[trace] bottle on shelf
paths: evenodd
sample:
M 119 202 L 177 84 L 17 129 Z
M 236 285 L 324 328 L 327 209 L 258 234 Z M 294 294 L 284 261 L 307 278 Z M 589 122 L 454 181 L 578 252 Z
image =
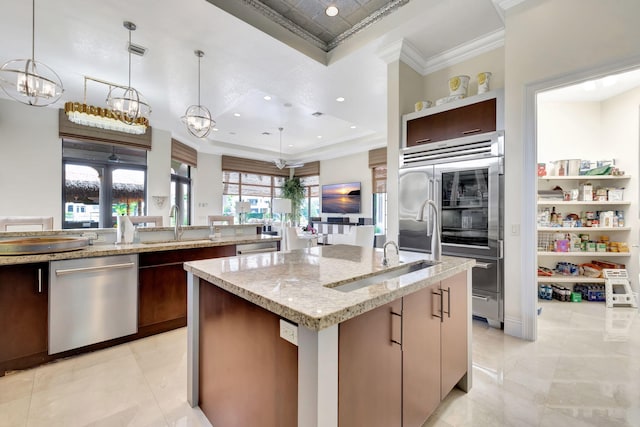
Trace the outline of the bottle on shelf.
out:
M 555 206 L 553 206 L 552 209 L 552 211 L 550 215 L 550 222 L 553 224 L 557 223 L 557 215 Z

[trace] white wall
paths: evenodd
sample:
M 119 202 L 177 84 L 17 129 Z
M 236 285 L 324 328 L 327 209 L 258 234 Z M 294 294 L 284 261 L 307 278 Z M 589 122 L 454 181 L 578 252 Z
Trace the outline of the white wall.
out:
M 193 185 L 192 192 L 194 203 L 193 225 L 206 225 L 206 220 L 208 215 L 220 215 L 222 212 L 222 195 L 223 189 L 222 178 L 221 161 L 222 157 L 220 155 L 206 154 L 198 152 L 198 168 L 192 172 Z
M 16 102 L 0 99 L 0 216 L 54 216 L 54 228 L 61 228 L 62 198 L 61 192 L 62 180 L 61 145 L 58 135 L 58 111 L 54 109 L 30 107 Z
M 368 152 L 365 152 L 329 160 L 324 160 L 320 162 L 320 186 L 328 184 L 334 184 L 352 182 L 361 182 L 361 212 L 358 214 L 345 215 L 335 214 L 321 214 L 324 221 L 328 216 L 333 217 L 345 216 L 350 218 L 350 222 L 358 222 L 358 218 L 363 217 L 372 218 L 372 192 L 371 171 L 368 165 Z
M 509 178 L 505 181 L 506 192 L 505 219 L 506 233 L 505 242 L 505 331 L 510 334 L 529 337 L 535 336 L 528 325 L 535 324 L 535 313 L 522 296 L 523 288 L 530 292 L 535 292 L 535 252 L 524 257 L 525 247 L 535 240 L 535 221 L 531 225 L 531 230 L 522 229 L 523 234 L 510 231 L 519 229 L 524 219 L 532 220 L 526 215 L 534 203 L 531 195 L 524 192 L 535 179 L 535 157 L 524 158 L 525 144 L 535 144 L 534 128 L 530 126 L 535 119 L 533 110 L 526 102 L 526 89 L 547 80 L 557 79 L 572 73 L 592 69 L 640 55 L 640 27 L 637 23 L 637 18 L 640 14 L 640 2 L 634 1 L 603 2 L 599 0 L 529 0 L 509 10 L 506 15 L 505 58 L 505 123 L 508 145 L 506 153 L 505 172 Z M 528 165 L 532 175 L 526 177 L 524 171 Z
M 537 118 L 538 162 L 546 162 L 563 159 L 603 159 L 612 157 L 608 143 L 603 139 L 601 119 L 601 102 L 538 102 Z
M 152 150 L 147 153 L 147 215 L 159 215 L 163 216 L 163 224 L 168 225 L 170 224 L 169 214 L 172 203 L 170 199 L 171 167 L 171 136 L 170 132 L 160 129 L 152 128 Z M 168 196 L 162 208 L 157 207 L 152 196 Z

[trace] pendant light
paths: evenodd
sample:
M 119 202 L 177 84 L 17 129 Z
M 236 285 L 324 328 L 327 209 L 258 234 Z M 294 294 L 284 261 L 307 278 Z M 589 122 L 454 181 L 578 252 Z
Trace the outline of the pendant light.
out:
M 283 129 L 284 128 L 280 127 L 278 128 L 279 132 L 280 146 L 280 152 L 279 150 L 280 157 L 274 161 L 275 164 L 278 169 L 282 169 L 286 167 L 287 163 L 282 157 L 282 133 Z
M 0 84 L 5 93 L 13 99 L 25 104 L 33 106 L 44 106 L 52 104 L 58 100 L 62 94 L 64 90 L 60 77 L 51 68 L 44 64 L 35 60 L 35 0 L 32 0 L 32 47 L 30 59 L 21 59 L 11 60 L 7 62 L 0 67 Z
M 122 25 L 129 31 L 129 42 L 128 49 L 129 53 L 128 62 L 128 83 L 127 87 L 112 87 L 109 92 L 106 102 L 110 109 L 117 115 L 118 119 L 128 124 L 134 123 L 140 118 L 148 118 L 151 112 L 151 108 L 141 93 L 131 86 L 131 48 L 131 32 L 136 30 L 136 24 L 125 20 Z
M 188 132 L 194 136 L 200 138 L 205 138 L 211 131 L 215 125 L 215 121 L 211 117 L 211 113 L 205 106 L 201 105 L 200 94 L 200 87 L 201 79 L 200 75 L 201 67 L 201 59 L 204 55 L 204 52 L 200 50 L 193 51 L 198 58 L 198 104 L 189 106 L 181 120 L 186 124 Z

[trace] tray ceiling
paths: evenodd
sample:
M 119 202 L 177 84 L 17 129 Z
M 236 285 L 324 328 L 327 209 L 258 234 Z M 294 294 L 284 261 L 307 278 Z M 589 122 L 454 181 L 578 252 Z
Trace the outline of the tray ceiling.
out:
M 252 22 L 245 13 L 256 12 L 323 51 L 328 52 L 360 31 L 407 4 L 411 0 L 246 0 L 242 0 L 243 8 L 229 9 L 227 0 L 207 0 L 211 3 L 228 11 L 240 19 Z M 324 12 L 329 5 L 337 6 L 339 12 L 337 16 L 330 17 Z

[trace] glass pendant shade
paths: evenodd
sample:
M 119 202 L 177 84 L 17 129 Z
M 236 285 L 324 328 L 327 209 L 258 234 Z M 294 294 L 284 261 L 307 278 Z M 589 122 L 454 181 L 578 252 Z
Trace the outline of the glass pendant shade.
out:
M 192 105 L 187 108 L 185 115 L 181 118 L 186 125 L 188 131 L 194 136 L 199 138 L 203 138 L 207 136 L 215 125 L 215 121 L 212 120 L 210 111 L 205 107 L 201 105 Z
M 204 55 L 204 52 L 200 50 L 193 51 L 198 58 L 198 104 L 189 106 L 181 119 L 185 124 L 189 133 L 198 138 L 204 138 L 209 134 L 216 123 L 212 118 L 209 109 L 200 104 L 200 63 L 201 59 Z
M 132 87 L 122 88 L 118 87 L 114 87 L 110 89 L 106 102 L 109 108 L 114 111 L 120 120 L 128 124 L 134 123 L 141 118 L 148 118 L 151 112 L 151 108 L 141 93 Z
M 118 119 L 128 124 L 134 123 L 141 118 L 148 118 L 151 112 L 151 108 L 141 93 L 131 86 L 131 52 L 129 49 L 128 62 L 128 85 L 125 87 L 112 87 L 109 92 L 106 101 L 107 105 L 116 115 Z M 129 46 L 131 46 L 131 32 L 136 30 L 136 24 L 126 21 L 122 24 L 129 31 Z
M 35 106 L 44 106 L 49 105 L 57 101 L 64 91 L 61 79 L 54 70 L 42 63 L 35 60 L 35 0 L 32 0 L 32 51 L 31 59 L 21 59 L 11 60 L 7 62 L 0 67 L 0 84 L 4 92 L 11 98 L 25 104 Z

